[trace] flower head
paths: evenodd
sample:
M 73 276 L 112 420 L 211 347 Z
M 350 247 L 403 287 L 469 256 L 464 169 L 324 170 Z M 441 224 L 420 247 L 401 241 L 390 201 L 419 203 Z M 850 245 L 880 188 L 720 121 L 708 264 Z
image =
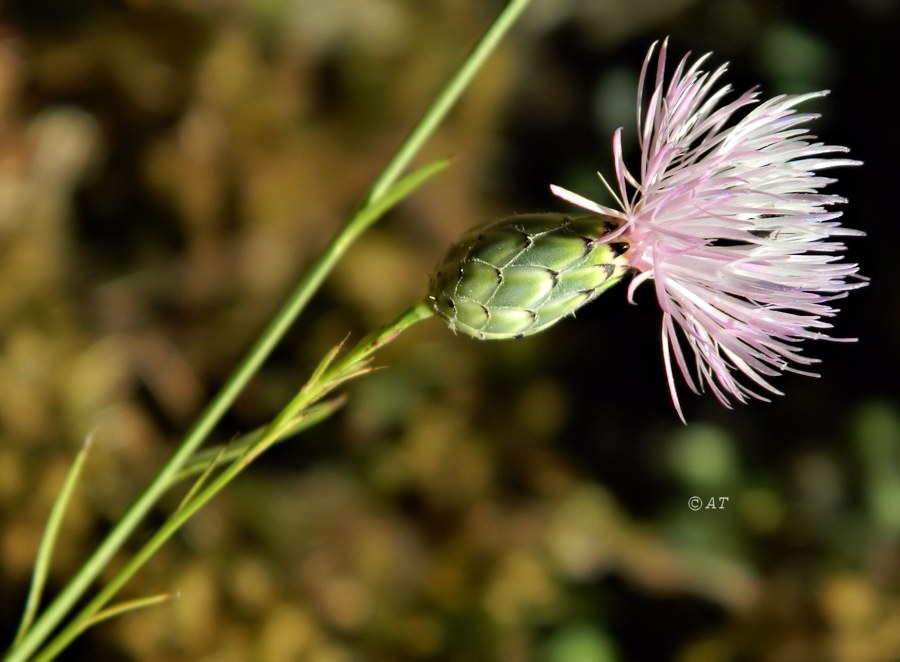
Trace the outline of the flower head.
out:
M 710 74 L 701 68 L 708 55 L 690 64 L 685 56 L 666 81 L 666 41 L 657 49 L 652 45 L 642 68 L 638 94 L 638 124 L 641 155 L 637 176 L 623 162 L 621 128 L 613 135 L 616 187 L 609 187 L 620 209 L 606 207 L 557 186 L 550 187 L 557 196 L 590 211 L 625 221 L 619 230 L 605 238 L 630 243 L 630 264 L 638 273 L 629 286 L 629 301 L 637 285 L 652 279 L 663 314 L 662 348 L 669 389 L 678 414 L 683 417 L 676 390 L 673 362 L 695 394 L 708 387 L 725 406 L 755 398 L 766 400 L 763 392 L 781 394 L 769 381 L 784 370 L 811 374 L 799 368 L 817 362 L 801 353 L 800 340 L 826 338 L 834 300 L 865 284 L 855 264 L 840 261 L 844 245 L 837 238 L 864 234 L 841 226 L 831 206 L 845 200 L 819 191 L 834 180 L 819 174 L 823 169 L 860 164 L 842 156 L 848 149 L 816 142 L 805 126 L 818 115 L 796 111 L 798 104 L 826 94 L 781 95 L 760 103 L 755 88 L 727 102 L 730 86 L 719 83 L 727 68 L 723 65 Z M 685 346 L 694 352 L 691 361 Z

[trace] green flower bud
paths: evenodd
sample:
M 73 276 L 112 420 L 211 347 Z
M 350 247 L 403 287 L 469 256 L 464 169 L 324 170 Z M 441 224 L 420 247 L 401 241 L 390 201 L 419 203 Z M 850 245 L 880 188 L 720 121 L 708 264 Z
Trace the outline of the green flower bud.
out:
M 626 253 L 629 244 L 621 240 L 603 244 L 604 237 L 621 226 L 618 221 L 593 216 L 575 217 L 559 214 L 526 214 L 507 218 L 475 228 L 451 247 L 431 279 L 430 296 L 437 313 L 446 319 L 452 329 L 480 339 L 498 339 L 517 338 L 542 331 L 576 310 L 622 279 L 629 269 Z

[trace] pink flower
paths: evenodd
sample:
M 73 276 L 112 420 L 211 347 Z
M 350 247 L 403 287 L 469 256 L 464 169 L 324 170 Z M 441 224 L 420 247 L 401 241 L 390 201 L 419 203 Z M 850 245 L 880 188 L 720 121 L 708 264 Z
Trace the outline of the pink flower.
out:
M 856 265 L 841 261 L 844 244 L 837 238 L 864 234 L 841 226 L 831 206 L 845 200 L 819 191 L 833 180 L 818 173 L 828 168 L 856 165 L 860 162 L 837 156 L 849 150 L 816 142 L 804 126 L 818 115 L 796 112 L 796 106 L 827 92 L 778 96 L 759 104 L 756 88 L 725 102 L 731 86 L 720 84 L 725 65 L 710 73 L 701 69 L 707 55 L 690 64 L 685 56 L 666 82 L 665 70 L 667 43 L 663 41 L 656 58 L 655 79 L 647 80 L 657 43 L 650 48 L 641 71 L 637 103 L 641 161 L 637 177 L 627 169 L 622 157 L 621 128 L 613 137 L 617 191 L 607 184 L 620 209 L 608 208 L 557 186 L 550 187 L 557 196 L 592 212 L 626 221 L 608 240 L 629 241 L 631 265 L 638 273 L 629 286 L 629 301 L 638 285 L 652 278 L 662 312 L 662 348 L 669 389 L 678 414 L 684 420 L 676 389 L 673 360 L 691 390 L 698 393 L 708 387 L 725 406 L 754 398 L 768 400 L 761 392 L 781 394 L 769 381 L 784 370 L 814 375 L 799 368 L 818 362 L 802 354 L 801 340 L 827 338 L 828 319 L 836 313 L 833 301 L 866 284 Z M 646 87 L 651 95 L 645 105 L 642 97 Z M 693 351 L 692 362 L 684 346 Z

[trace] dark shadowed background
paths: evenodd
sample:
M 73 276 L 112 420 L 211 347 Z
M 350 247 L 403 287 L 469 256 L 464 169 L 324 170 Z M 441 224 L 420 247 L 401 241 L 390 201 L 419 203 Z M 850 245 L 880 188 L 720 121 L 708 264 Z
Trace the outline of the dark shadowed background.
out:
M 389 320 L 426 291 L 429 272 L 450 242 L 472 225 L 520 211 L 571 211 L 549 194 L 550 182 L 600 198 L 598 171 L 612 172 L 611 133 L 620 126 L 633 147 L 636 78 L 650 42 L 670 34 L 672 56 L 714 50 L 709 67 L 730 60 L 729 79 L 739 91 L 760 83 L 765 96 L 830 88 L 832 95 L 808 106 L 823 114 L 813 131 L 827 143 L 847 145 L 864 166 L 840 171 L 831 191 L 847 197 L 844 222 L 869 234 L 850 241 L 849 255 L 873 281 L 842 303 L 834 333 L 860 342 L 808 345 L 805 352 L 821 358 L 821 378 L 780 377 L 785 397 L 730 410 L 681 390 L 688 426 L 680 425 L 669 400 L 660 354 L 659 315 L 650 286 L 629 306 L 622 285 L 545 334 L 519 341 L 482 343 L 453 335 L 436 319 L 412 329 L 378 358 L 388 368 L 351 385 L 349 403 L 335 418 L 275 449 L 192 521 L 126 589 L 124 598 L 178 591 L 174 602 L 97 626 L 62 657 L 73 660 L 357 661 L 432 660 L 891 662 L 900 659 L 900 299 L 896 90 L 900 8 L 895 0 L 784 2 L 765 0 L 536 0 L 419 159 L 454 156 L 453 166 L 414 195 L 358 243 L 218 431 L 219 441 L 266 422 L 299 387 L 322 354 L 349 331 L 358 336 Z M 5 646 L 15 632 L 42 526 L 73 455 L 89 430 L 97 440 L 63 532 L 48 590 L 57 591 L 148 481 L 302 273 L 356 206 L 405 134 L 500 7 L 500 2 L 395 0 L 6 0 L 0 12 L 0 636 Z M 182 496 L 174 493 L 139 536 L 143 540 Z M 692 495 L 719 507 L 689 510 Z

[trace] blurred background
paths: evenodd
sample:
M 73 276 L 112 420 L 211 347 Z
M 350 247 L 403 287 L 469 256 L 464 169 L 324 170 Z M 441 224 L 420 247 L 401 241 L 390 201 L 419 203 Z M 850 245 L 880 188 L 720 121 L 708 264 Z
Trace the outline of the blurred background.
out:
M 62 659 L 352 662 L 358 660 L 737 661 L 900 661 L 900 281 L 896 213 L 898 134 L 894 95 L 900 14 L 897 1 L 777 2 L 770 0 L 535 0 L 418 161 L 451 155 L 454 163 L 359 242 L 217 432 L 219 442 L 266 422 L 301 385 L 319 357 L 349 331 L 356 337 L 389 320 L 426 291 L 428 273 L 451 241 L 472 225 L 516 212 L 572 210 L 547 191 L 552 182 L 597 198 L 604 194 L 594 172 L 611 172 L 610 134 L 621 125 L 633 147 L 636 77 L 650 42 L 670 34 L 672 55 L 715 51 L 709 66 L 731 61 L 729 79 L 739 91 L 760 83 L 766 95 L 830 88 L 813 131 L 828 143 L 848 145 L 865 167 L 840 171 L 831 191 L 849 198 L 843 222 L 870 235 L 850 242 L 849 256 L 873 282 L 842 303 L 834 335 L 861 341 L 810 345 L 805 351 L 822 359 L 820 379 L 786 376 L 776 381 L 786 397 L 729 410 L 682 390 L 688 427 L 680 424 L 669 401 L 659 348 L 659 313 L 649 287 L 629 306 L 621 286 L 546 333 L 516 342 L 481 343 L 451 334 L 435 319 L 413 328 L 378 358 L 387 368 L 349 387 L 350 402 L 334 418 L 272 451 L 202 512 L 127 586 L 123 598 L 178 591 L 174 602 L 99 625 L 81 637 Z M 49 592 L 57 591 L 151 478 L 307 267 L 353 210 L 409 129 L 502 5 L 482 0 L 5 0 L 0 25 L 0 639 L 12 641 L 42 527 L 72 457 L 90 430 L 97 439 L 56 550 Z M 147 524 L 132 550 L 179 501 L 174 493 Z M 719 507 L 689 510 L 692 495 Z

